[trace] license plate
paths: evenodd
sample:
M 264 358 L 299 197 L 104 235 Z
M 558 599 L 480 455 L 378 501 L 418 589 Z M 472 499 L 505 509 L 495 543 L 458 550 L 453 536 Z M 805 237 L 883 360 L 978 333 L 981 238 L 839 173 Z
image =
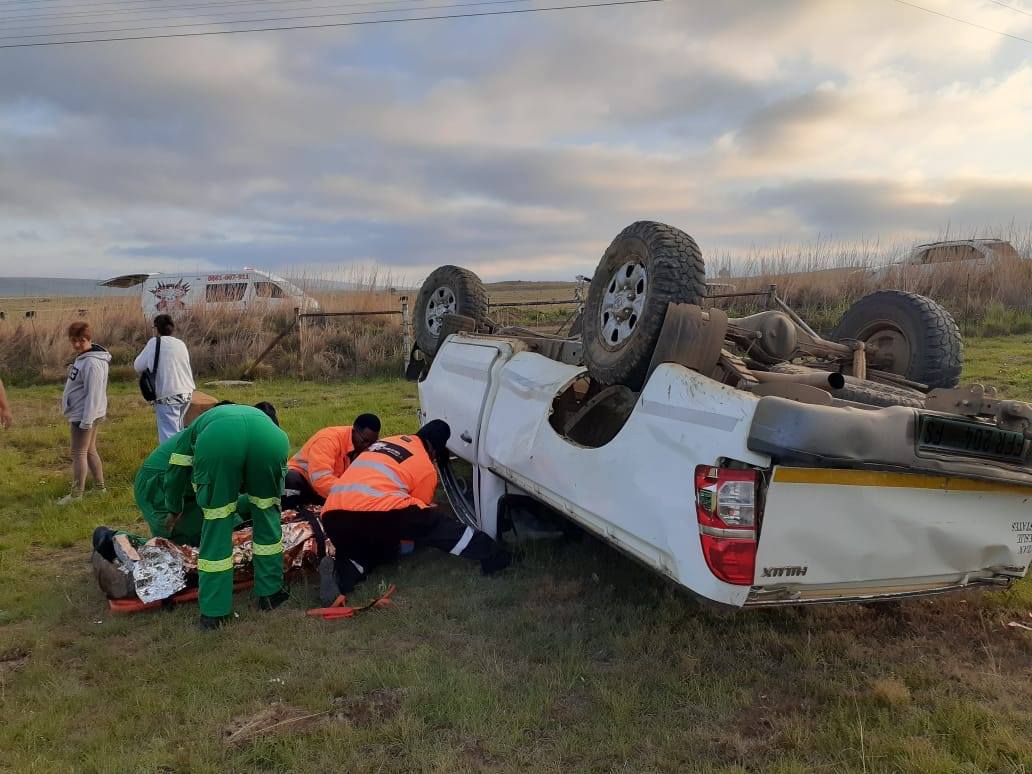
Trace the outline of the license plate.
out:
M 917 446 L 918 451 L 932 452 L 992 459 L 1015 463 L 1024 463 L 1027 455 L 1026 440 L 1023 433 L 1001 429 L 988 425 L 936 416 L 919 414 Z

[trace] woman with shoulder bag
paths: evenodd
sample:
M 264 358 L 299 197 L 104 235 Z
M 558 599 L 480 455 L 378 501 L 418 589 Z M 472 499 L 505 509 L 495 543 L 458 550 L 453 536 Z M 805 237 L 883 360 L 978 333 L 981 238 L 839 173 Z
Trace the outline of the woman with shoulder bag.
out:
M 183 428 L 183 422 L 195 388 L 188 350 L 184 342 L 174 336 L 175 324 L 170 315 L 162 314 L 153 319 L 157 335 L 149 340 L 142 352 L 135 358 L 134 369 L 141 377 L 141 390 L 146 398 L 153 401 L 156 415 L 159 443 L 162 443 Z M 153 395 L 147 394 L 153 389 Z

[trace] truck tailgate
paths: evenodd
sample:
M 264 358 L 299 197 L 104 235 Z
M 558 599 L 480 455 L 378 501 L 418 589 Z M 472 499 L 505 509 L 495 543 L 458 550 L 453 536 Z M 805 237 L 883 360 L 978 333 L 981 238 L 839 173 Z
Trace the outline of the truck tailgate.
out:
M 788 467 L 777 466 L 767 492 L 757 555 L 753 602 L 855 598 L 931 591 L 1023 575 L 1032 559 L 1032 488 L 1011 484 L 931 475 L 861 470 Z

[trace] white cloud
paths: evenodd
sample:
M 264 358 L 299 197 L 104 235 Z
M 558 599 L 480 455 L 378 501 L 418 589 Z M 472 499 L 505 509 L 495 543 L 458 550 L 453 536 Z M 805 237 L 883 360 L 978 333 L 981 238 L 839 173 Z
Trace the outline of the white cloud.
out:
M 69 266 L 94 265 L 97 276 L 131 268 L 234 264 L 338 266 L 369 259 L 405 272 L 422 272 L 441 262 L 468 263 L 488 277 L 567 277 L 591 269 L 607 242 L 629 221 L 644 218 L 667 220 L 693 233 L 712 253 L 829 231 L 845 237 L 880 229 L 886 239 L 935 231 L 949 220 L 1019 216 L 1032 180 L 1032 154 L 1024 137 L 1032 116 L 1032 50 L 1029 46 L 891 2 L 854 3 L 813 0 L 698 2 L 383 27 L 0 52 L 0 234 L 7 234 L 0 273 L 69 273 Z M 1032 36 L 1032 18 L 994 5 L 940 0 L 934 8 L 1000 30 Z

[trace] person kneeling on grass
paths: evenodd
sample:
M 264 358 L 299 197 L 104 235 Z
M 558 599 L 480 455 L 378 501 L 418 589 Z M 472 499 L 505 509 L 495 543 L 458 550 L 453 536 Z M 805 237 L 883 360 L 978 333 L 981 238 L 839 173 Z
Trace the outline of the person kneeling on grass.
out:
M 343 474 L 352 461 L 378 439 L 381 423 L 375 414 L 360 414 L 351 426 L 326 427 L 316 432 L 288 462 L 282 508 L 296 508 L 302 505 L 323 505 L 335 478 Z
M 177 433 L 159 445 L 145 460 L 137 474 L 134 483 L 134 495 L 135 501 L 150 529 L 152 537 L 167 538 L 180 545 L 196 546 L 200 545 L 204 516 L 191 488 L 184 491 L 181 511 L 177 513 L 169 511 L 166 502 L 166 476 L 173 467 L 170 461 L 180 440 Z M 240 495 L 237 500 L 236 510 L 230 518 L 234 529 L 243 522 L 241 517 L 250 515 L 249 501 L 246 495 Z M 267 401 L 254 405 L 278 425 L 278 419 L 274 408 Z M 229 402 L 224 402 L 218 405 L 236 405 Z
M 393 436 L 376 442 L 354 460 L 345 472 L 334 481 L 321 514 L 325 530 L 336 549 L 335 558 L 325 557 L 320 563 L 320 600 L 328 606 L 342 593 L 348 593 L 375 566 L 396 557 L 400 541 L 408 540 L 480 562 L 483 573 L 488 574 L 504 569 L 511 563 L 511 554 L 486 534 L 464 525 L 447 515 L 431 502 L 438 483 L 434 459 L 446 459 L 450 427 L 443 420 L 432 420 L 413 435 Z
M 165 478 L 170 468 L 170 459 L 179 441 L 177 433 L 161 444 L 147 457 L 138 472 L 134 482 L 134 496 L 136 503 L 149 527 L 152 537 L 166 538 L 180 545 L 199 546 L 201 538 L 203 523 L 203 512 L 189 489 L 183 496 L 182 510 L 178 515 L 167 510 L 165 495 Z M 237 502 L 237 510 L 231 517 L 234 528 L 241 523 L 241 506 L 246 507 L 248 500 L 242 495 Z

